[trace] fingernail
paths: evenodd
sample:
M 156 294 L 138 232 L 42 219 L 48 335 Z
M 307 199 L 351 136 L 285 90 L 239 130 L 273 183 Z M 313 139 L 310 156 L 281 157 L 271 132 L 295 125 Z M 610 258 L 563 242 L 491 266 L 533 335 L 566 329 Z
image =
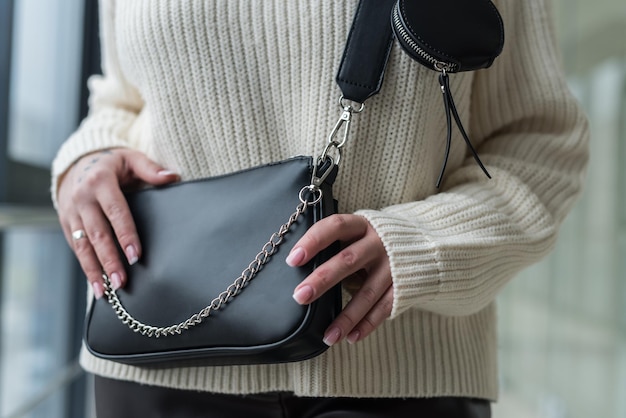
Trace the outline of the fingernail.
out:
M 104 294 L 104 290 L 102 284 L 99 282 L 93 282 L 92 285 L 93 292 L 96 299 L 100 299 L 102 298 Z
M 122 285 L 122 283 L 120 275 L 116 272 L 114 272 L 109 276 L 113 289 L 115 290 L 119 289 Z
M 313 290 L 311 286 L 306 285 L 294 291 L 293 298 L 300 304 L 307 304 L 312 297 L 313 295 Z
M 356 330 L 348 334 L 349 335 L 345 338 L 348 342 L 348 343 L 352 344 L 356 343 L 359 339 L 361 335 L 360 331 Z
M 341 336 L 341 330 L 338 328 L 332 328 L 332 329 L 328 331 L 325 335 L 323 339 L 323 341 L 326 345 L 331 346 L 337 343 L 339 340 Z
M 286 262 L 289 266 L 294 267 L 298 265 L 304 258 L 305 254 L 303 249 L 299 247 L 291 251 L 291 252 L 286 259 Z
M 125 251 L 127 258 L 129 264 L 131 265 L 135 264 L 138 260 L 138 256 L 136 248 L 132 245 L 130 245 L 126 247 Z
M 177 174 L 169 170 L 161 170 L 156 173 L 160 176 L 170 176 L 175 175 Z

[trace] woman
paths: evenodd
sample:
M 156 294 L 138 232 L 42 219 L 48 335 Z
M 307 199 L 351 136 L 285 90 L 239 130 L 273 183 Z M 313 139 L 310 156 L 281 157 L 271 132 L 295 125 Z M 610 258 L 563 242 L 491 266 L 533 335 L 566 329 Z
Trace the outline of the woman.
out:
M 291 267 L 303 264 L 329 243 L 342 240 L 344 249 L 293 290 L 298 303 L 310 303 L 333 284 L 351 278 L 343 312 L 328 329 L 323 340 L 332 348 L 313 360 L 281 365 L 145 369 L 99 360 L 83 350 L 81 364 L 96 376 L 96 401 L 99 416 L 213 416 L 408 417 L 422 411 L 433 416 L 486 417 L 497 394 L 495 295 L 520 269 L 541 259 L 553 247 L 559 226 L 579 194 L 587 158 L 587 121 L 564 83 L 545 0 L 519 1 L 496 1 L 507 31 L 507 44 L 491 69 L 453 75 L 456 107 L 492 179 L 486 179 L 458 137 L 453 142 L 445 180 L 440 189 L 435 188 L 445 144 L 445 119 L 436 74 L 411 60 L 398 47 L 392 50 L 382 92 L 370 100 L 354 128 L 335 188 L 343 213 L 318 223 L 293 247 L 286 261 Z M 76 254 L 97 298 L 103 297 L 102 268 L 117 289 L 127 282 L 115 245 L 117 240 L 131 265 L 142 256 L 142 248 L 120 189 L 139 182 L 156 185 L 226 173 L 302 154 L 315 156 L 336 119 L 338 90 L 333 81 L 357 1 L 246 1 L 101 0 L 103 75 L 91 78 L 90 114 L 62 147 L 53 165 L 53 196 L 66 237 Z

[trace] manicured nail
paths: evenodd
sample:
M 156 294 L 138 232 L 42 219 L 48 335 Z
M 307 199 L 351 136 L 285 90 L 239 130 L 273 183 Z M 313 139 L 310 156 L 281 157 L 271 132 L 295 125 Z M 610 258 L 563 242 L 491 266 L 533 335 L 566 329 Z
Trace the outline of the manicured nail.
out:
M 170 176 L 175 175 L 177 174 L 169 170 L 161 170 L 156 173 L 160 176 Z
M 298 265 L 304 258 L 305 254 L 303 249 L 299 247 L 291 251 L 291 252 L 286 259 L 286 262 L 289 266 L 294 267 Z
M 138 256 L 136 248 L 132 245 L 130 245 L 126 247 L 125 251 L 128 262 L 131 265 L 135 264 L 138 260 Z
M 93 292 L 96 299 L 100 299 L 102 298 L 104 294 L 104 290 L 102 284 L 99 282 L 93 282 L 92 285 Z
M 331 346 L 337 343 L 341 337 L 341 330 L 338 328 L 333 328 L 327 332 L 324 337 L 323 341 L 326 345 Z
M 356 343 L 359 339 L 361 335 L 360 331 L 356 330 L 355 330 L 348 334 L 349 335 L 345 338 L 347 339 L 348 343 L 352 344 Z
M 122 285 L 122 283 L 120 275 L 116 272 L 115 272 L 111 274 L 109 278 L 110 278 L 111 284 L 114 290 L 115 290 L 119 289 Z
M 297 302 L 302 305 L 307 304 L 312 297 L 313 295 L 313 290 L 311 286 L 306 285 L 294 291 L 293 297 L 296 301 Z

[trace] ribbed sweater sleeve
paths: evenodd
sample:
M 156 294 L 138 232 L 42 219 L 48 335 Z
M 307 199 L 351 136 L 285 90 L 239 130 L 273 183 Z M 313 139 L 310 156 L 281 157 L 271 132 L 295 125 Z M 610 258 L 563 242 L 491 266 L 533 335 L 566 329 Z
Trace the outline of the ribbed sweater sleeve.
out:
M 100 36 L 102 55 L 102 75 L 91 76 L 88 83 L 90 93 L 89 100 L 89 114 L 82 122 L 80 126 L 61 147 L 52 165 L 52 176 L 51 193 L 53 201 L 56 208 L 57 186 L 64 172 L 78 159 L 87 154 L 98 150 L 115 147 L 129 147 L 128 132 L 143 106 L 143 101 L 139 93 L 124 77 L 120 68 L 115 35 L 115 0 L 101 0 L 100 5 Z
M 473 85 L 469 123 L 470 135 L 480 145 L 478 151 L 493 178 L 488 181 L 470 156 L 461 167 L 449 173 L 441 192 L 421 201 L 391 206 L 378 211 L 368 210 L 356 212 L 366 217 L 378 232 L 389 255 L 394 285 L 393 319 L 411 307 L 444 315 L 465 315 L 477 312 L 489 304 L 504 284 L 524 267 L 538 261 L 553 247 L 558 228 L 580 191 L 587 160 L 588 124 L 579 106 L 564 84 L 549 17 L 543 0 L 510 2 L 503 17 L 508 37 L 503 55 L 490 70 L 477 72 Z

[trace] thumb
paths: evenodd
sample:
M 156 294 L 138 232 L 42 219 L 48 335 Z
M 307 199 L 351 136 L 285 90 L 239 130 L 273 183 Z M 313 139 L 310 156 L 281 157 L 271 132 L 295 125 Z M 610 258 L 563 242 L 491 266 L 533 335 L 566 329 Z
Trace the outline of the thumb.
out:
M 135 180 L 139 180 L 152 185 L 162 185 L 178 181 L 180 180 L 180 176 L 176 173 L 165 168 L 150 159 L 142 153 L 137 152 L 126 156 L 126 164 L 127 174 Z

